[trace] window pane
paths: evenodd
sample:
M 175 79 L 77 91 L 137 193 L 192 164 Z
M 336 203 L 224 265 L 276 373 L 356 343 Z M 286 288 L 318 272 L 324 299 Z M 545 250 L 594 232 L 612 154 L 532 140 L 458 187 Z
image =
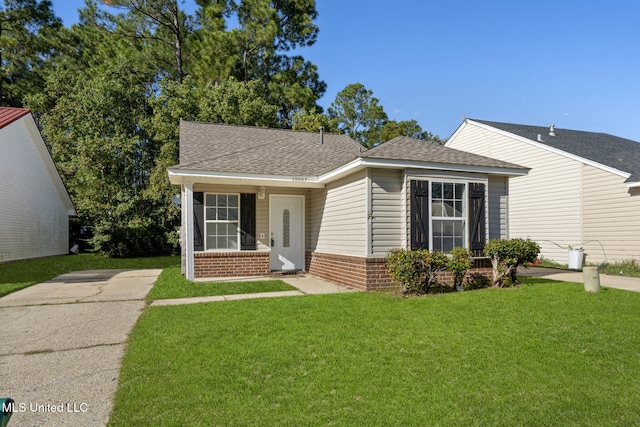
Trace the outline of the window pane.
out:
M 283 231 L 283 247 L 289 247 L 290 243 L 290 213 L 288 209 L 283 210 L 283 221 L 282 225 Z
M 215 220 L 216 218 L 216 212 L 215 208 L 207 208 L 206 211 L 206 220 Z
M 238 219 L 238 208 L 228 208 L 228 220 L 234 221 Z
M 225 194 L 221 194 L 217 196 L 217 206 L 220 207 L 226 207 L 227 205 L 227 195 Z
M 444 183 L 443 185 L 443 189 L 444 199 L 453 199 L 454 193 L 454 185 L 451 183 Z
M 231 236 L 235 239 L 237 236 L 237 224 L 233 223 L 228 223 L 230 224 L 226 224 L 227 228 L 226 230 L 226 234 L 229 236 Z
M 438 217 L 443 216 L 443 209 L 441 200 L 433 200 L 432 203 L 432 216 L 434 216 Z
M 465 184 L 455 184 L 455 198 L 459 200 L 463 200 L 465 195 Z
M 228 206 L 231 207 L 238 207 L 238 195 L 228 195 L 228 200 L 227 198 Z
M 227 236 L 221 237 L 220 236 L 216 238 L 216 248 L 219 249 L 225 249 L 228 247 L 227 240 Z
M 453 239 L 448 238 L 444 238 L 443 241 L 442 248 L 442 252 L 449 253 L 453 248 Z
M 208 206 L 215 206 L 216 204 L 216 195 L 214 194 L 207 194 L 205 200 L 205 204 Z
M 443 233 L 442 231 L 443 236 L 453 236 L 454 234 L 454 224 L 456 223 L 449 221 L 445 221 L 447 222 L 443 222 Z
M 442 221 L 433 221 L 433 235 L 434 237 L 438 237 L 442 235 Z
M 220 220 L 227 220 L 227 209 L 225 208 L 218 208 L 217 211 L 217 219 Z
M 464 225 L 462 222 L 458 221 L 454 222 L 454 232 L 453 236 L 458 237 L 462 237 L 464 234 Z
M 237 237 L 235 236 L 228 236 L 227 239 L 227 244 L 226 248 L 231 249 L 237 249 Z
M 442 198 L 442 183 L 432 183 L 432 199 L 438 199 Z
M 443 203 L 444 207 L 444 211 L 442 216 L 449 217 L 453 217 L 454 215 L 453 201 L 451 201 L 445 200 Z
M 463 202 L 461 201 L 455 201 L 454 203 L 455 209 L 454 216 L 457 217 L 463 217 Z
M 454 241 L 455 246 L 458 247 L 464 247 L 464 242 L 463 238 L 455 238 Z
M 206 248 L 209 249 L 216 249 L 215 242 L 216 244 L 216 240 L 215 236 L 207 236 L 206 243 Z

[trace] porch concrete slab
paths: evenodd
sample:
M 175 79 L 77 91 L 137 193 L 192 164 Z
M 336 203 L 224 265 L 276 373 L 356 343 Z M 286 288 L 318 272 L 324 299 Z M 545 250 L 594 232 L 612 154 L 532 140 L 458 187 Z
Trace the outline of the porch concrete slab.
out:
M 543 277 L 552 280 L 580 283 L 584 283 L 583 271 L 575 271 L 554 269 L 533 267 L 519 269 L 517 274 L 525 276 L 532 276 Z M 619 276 L 603 274 L 599 275 L 601 286 L 636 292 L 640 292 L 640 277 Z

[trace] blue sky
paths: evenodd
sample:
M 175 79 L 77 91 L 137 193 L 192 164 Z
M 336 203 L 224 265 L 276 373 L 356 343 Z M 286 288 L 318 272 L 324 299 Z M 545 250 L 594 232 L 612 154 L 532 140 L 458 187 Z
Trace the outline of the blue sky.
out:
M 300 54 L 318 66 L 320 76 L 329 86 L 320 104 L 327 109 L 340 90 L 350 83 L 360 82 L 377 97 L 390 118 L 398 120 L 415 119 L 425 129 L 446 138 L 460 125 L 463 117 L 522 124 L 546 126 L 554 123 L 556 127 L 608 133 L 640 142 L 640 3 L 636 0 L 597 1 L 555 0 L 520 1 L 516 0 L 398 0 L 391 2 L 378 0 L 360 1 L 317 0 L 319 35 L 316 45 L 300 50 Z M 84 5 L 84 0 L 53 0 L 54 10 L 67 26 L 77 21 L 77 9 Z M 193 11 L 195 1 L 185 0 L 184 7 Z

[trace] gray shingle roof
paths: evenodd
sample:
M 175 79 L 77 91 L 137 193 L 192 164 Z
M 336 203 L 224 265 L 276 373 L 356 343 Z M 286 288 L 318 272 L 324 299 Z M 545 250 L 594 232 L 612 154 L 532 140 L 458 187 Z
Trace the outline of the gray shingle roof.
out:
M 322 143 L 319 133 L 208 123 L 182 121 L 180 125 L 180 163 L 172 169 L 180 169 L 247 174 L 272 175 L 292 175 L 319 176 L 353 160 L 360 154 L 361 145 L 347 136 L 324 133 Z
M 522 125 L 470 119 L 470 120 L 496 128 L 566 152 L 610 167 L 631 174 L 627 182 L 640 181 L 640 143 L 632 140 L 622 138 L 608 134 L 555 128 L 555 136 L 549 136 L 549 127 Z M 538 141 L 539 133 L 542 137 L 543 142 Z
M 170 169 L 176 170 L 246 174 L 292 176 L 320 176 L 361 157 L 362 158 L 384 160 L 401 160 L 441 164 L 451 164 L 464 166 L 527 170 L 523 167 L 505 162 L 407 137 L 399 137 L 365 151 L 361 145 L 346 135 L 324 134 L 322 141 L 319 133 L 195 122 L 180 121 L 180 163 Z
M 418 161 L 423 161 L 433 163 L 452 164 L 466 166 L 475 166 L 497 168 L 522 169 L 528 169 L 522 166 L 498 160 L 491 158 L 446 147 L 404 136 L 400 136 L 368 150 L 360 155 L 365 158 Z

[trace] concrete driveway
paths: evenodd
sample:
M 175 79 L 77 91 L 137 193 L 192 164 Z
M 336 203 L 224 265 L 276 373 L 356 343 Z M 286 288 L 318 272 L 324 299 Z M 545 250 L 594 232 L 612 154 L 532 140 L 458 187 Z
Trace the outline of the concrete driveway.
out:
M 0 298 L 0 397 L 12 397 L 16 402 L 13 415 L 9 423 L 10 427 L 29 426 L 105 426 L 111 411 L 121 362 L 127 337 L 145 306 L 144 299 L 162 270 L 96 270 L 70 273 Z

